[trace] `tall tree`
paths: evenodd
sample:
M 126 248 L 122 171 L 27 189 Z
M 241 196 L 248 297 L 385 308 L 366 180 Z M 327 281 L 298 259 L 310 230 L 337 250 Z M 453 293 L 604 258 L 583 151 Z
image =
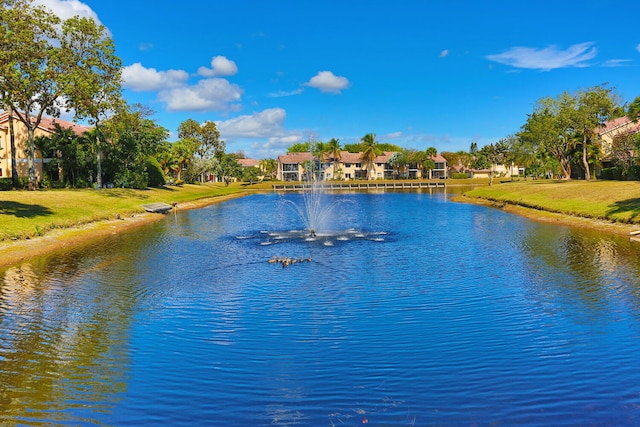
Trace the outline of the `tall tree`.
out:
M 187 119 L 180 124 L 178 130 L 178 138 L 185 140 L 192 140 L 195 145 L 195 154 L 202 158 L 213 157 L 220 157 L 225 151 L 225 145 L 224 141 L 220 140 L 220 135 L 214 122 L 208 121 L 202 124 L 192 119 Z
M 561 174 L 564 179 L 571 179 L 571 156 L 576 145 L 573 132 L 571 127 L 573 111 L 575 110 L 575 99 L 565 92 L 554 99 L 550 97 L 543 98 L 538 101 L 533 113 L 529 115 L 527 120 L 518 136 L 522 139 L 550 153 L 557 161 L 560 167 Z
M 123 102 L 121 95 L 121 59 L 115 55 L 115 46 L 105 27 L 97 24 L 93 19 L 74 17 L 63 22 L 62 29 L 61 47 L 67 60 L 64 65 L 67 70 L 61 77 L 64 81 L 66 98 L 66 107 L 75 111 L 76 118 L 81 120 L 86 119 L 95 127 L 96 174 L 96 183 L 99 188 L 103 187 L 102 178 L 102 162 L 103 154 L 101 121 L 107 118 L 108 114 L 122 108 Z
M 341 157 L 341 149 L 342 151 L 341 145 L 339 139 L 331 138 L 325 145 L 325 151 L 328 156 L 333 160 L 333 168 L 334 178 L 337 173 L 338 167 Z
M 597 132 L 612 115 L 616 106 L 615 96 L 611 88 L 604 86 L 596 86 L 583 91 L 578 94 L 573 126 L 578 133 L 582 135 L 582 163 L 584 168 L 585 180 L 589 181 L 591 177 L 588 152 L 588 147 L 594 143 Z
M 377 157 L 382 153 L 378 146 L 378 142 L 376 139 L 376 133 L 369 133 L 361 138 L 360 144 L 362 149 L 361 159 L 367 164 L 367 179 L 371 180 L 371 172 L 373 169 L 373 163 L 376 157 Z
M 276 177 L 277 169 L 277 161 L 274 159 L 262 159 L 259 163 L 259 167 L 265 175 L 273 179 L 274 178 Z
M 5 1 L 0 10 L 0 61 L 1 66 L 3 101 L 12 103 L 10 110 L 27 128 L 27 151 L 29 175 L 29 189 L 36 189 L 35 160 L 35 131 L 45 113 L 55 117 L 59 115 L 58 99 L 64 92 L 59 78 L 64 56 L 56 42 L 58 38 L 57 26 L 60 21 L 58 17 L 42 6 L 35 6 L 31 0 Z
M 154 156 L 161 150 L 162 144 L 168 138 L 168 130 L 157 124 L 151 117 L 153 110 L 139 104 L 120 109 L 104 123 L 103 129 L 109 143 L 105 148 L 110 152 L 107 164 L 112 170 L 105 171 L 105 175 L 116 181 L 122 181 L 125 176 L 128 180 L 135 178 L 139 183 L 146 169 L 149 157 Z
M 640 118 L 640 96 L 638 96 L 628 105 L 627 110 L 627 115 L 632 121 L 637 122 Z

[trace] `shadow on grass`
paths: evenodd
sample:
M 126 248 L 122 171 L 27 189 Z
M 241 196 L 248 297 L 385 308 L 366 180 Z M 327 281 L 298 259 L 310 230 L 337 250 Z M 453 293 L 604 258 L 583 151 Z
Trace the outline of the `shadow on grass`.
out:
M 124 198 L 144 200 L 148 199 L 149 195 L 143 193 L 144 190 L 134 190 L 126 188 L 118 188 L 114 189 L 106 189 L 98 190 L 103 195 L 107 197 L 120 198 Z
M 33 217 L 52 215 L 53 213 L 50 209 L 40 205 L 32 205 L 9 201 L 0 202 L 0 214 L 5 214 L 12 215 L 16 217 L 25 218 L 35 218 Z
M 622 215 L 629 218 L 630 221 L 635 222 L 640 215 L 640 198 L 629 199 L 620 201 L 614 204 L 612 208 L 606 213 L 609 215 Z

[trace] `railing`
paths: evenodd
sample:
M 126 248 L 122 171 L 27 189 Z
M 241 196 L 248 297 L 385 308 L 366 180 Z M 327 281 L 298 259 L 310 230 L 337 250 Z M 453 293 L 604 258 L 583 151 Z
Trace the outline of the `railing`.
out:
M 433 188 L 445 188 L 447 184 L 443 181 L 428 181 L 408 182 L 405 181 L 401 182 L 390 182 L 378 183 L 374 182 L 368 183 L 356 182 L 352 183 L 324 182 L 313 184 L 304 184 L 300 183 L 292 184 L 273 184 L 274 191 L 301 191 L 310 189 L 313 187 L 324 190 L 360 190 L 383 189 L 410 189 Z

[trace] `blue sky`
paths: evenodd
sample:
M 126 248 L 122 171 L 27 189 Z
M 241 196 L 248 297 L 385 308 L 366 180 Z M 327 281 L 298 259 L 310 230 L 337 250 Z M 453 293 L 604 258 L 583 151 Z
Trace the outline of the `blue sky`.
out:
M 124 65 L 124 95 L 129 103 L 142 103 L 154 109 L 157 123 L 167 128 L 175 141 L 178 124 L 187 119 L 216 122 L 229 152 L 243 150 L 249 158 L 273 158 L 297 141 L 339 139 L 342 144 L 354 143 L 367 133 L 376 133 L 378 141 L 421 150 L 434 146 L 439 151 L 468 150 L 473 140 L 481 147 L 518 131 L 539 98 L 608 83 L 626 103 L 640 95 L 640 35 L 637 31 L 640 3 L 587 0 L 488 1 L 372 0 L 232 0 L 135 1 L 127 0 L 38 0 L 63 17 L 75 14 L 95 17 L 109 30 Z

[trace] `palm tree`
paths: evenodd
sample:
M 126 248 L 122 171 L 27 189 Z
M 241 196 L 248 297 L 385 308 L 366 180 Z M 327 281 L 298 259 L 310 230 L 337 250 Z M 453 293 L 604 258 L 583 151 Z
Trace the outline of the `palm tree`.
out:
M 335 138 L 333 138 L 325 144 L 325 153 L 333 159 L 333 168 L 334 180 L 338 169 L 338 164 L 340 160 L 341 156 L 341 148 L 339 140 Z
M 423 157 L 421 162 L 423 170 L 428 170 L 428 178 L 431 179 L 432 177 L 432 171 L 435 167 L 435 162 L 434 158 L 438 153 L 436 147 L 429 147 L 424 151 L 425 156 Z M 423 176 L 424 178 L 424 173 Z
M 367 164 L 367 179 L 370 180 L 371 179 L 370 175 L 373 168 L 373 163 L 376 157 L 377 157 L 381 154 L 381 150 L 379 149 L 378 144 L 375 133 L 367 133 L 360 141 L 362 149 L 361 159 Z
M 262 159 L 259 164 L 259 168 L 263 171 L 264 174 L 272 179 L 276 177 L 277 167 L 277 161 L 274 159 Z

